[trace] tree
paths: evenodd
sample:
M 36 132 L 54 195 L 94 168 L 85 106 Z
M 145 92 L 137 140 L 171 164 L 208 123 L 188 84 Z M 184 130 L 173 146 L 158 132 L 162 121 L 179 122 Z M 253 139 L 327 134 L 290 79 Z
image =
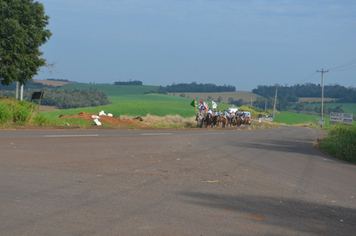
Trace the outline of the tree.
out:
M 231 104 L 233 104 L 237 106 L 238 107 L 239 107 L 245 104 L 246 103 L 242 100 L 244 99 L 240 99 L 236 101 L 232 101 Z
M 40 57 L 44 54 L 39 49 L 39 47 L 46 43 L 51 36 L 51 32 L 45 28 L 48 24 L 49 16 L 45 15 L 45 12 L 43 4 L 32 0 L 0 0 L 0 77 L 2 85 L 10 85 L 13 81 L 18 81 L 22 84 L 26 84 L 27 81 L 31 81 L 33 76 L 36 75 L 40 67 L 47 65 L 46 60 Z

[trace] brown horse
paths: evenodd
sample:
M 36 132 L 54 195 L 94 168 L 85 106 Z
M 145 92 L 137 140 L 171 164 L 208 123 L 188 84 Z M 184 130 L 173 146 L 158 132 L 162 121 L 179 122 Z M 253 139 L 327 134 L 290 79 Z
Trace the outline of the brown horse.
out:
M 243 122 L 242 118 L 238 115 L 235 116 L 236 124 L 237 126 L 241 126 L 241 125 Z
M 225 117 L 221 116 L 220 115 L 217 119 L 217 126 L 224 127 L 226 127 L 227 121 L 227 119 Z
M 209 114 L 206 115 L 205 120 L 205 126 L 208 127 L 208 126 L 213 127 L 214 125 L 213 119 L 213 115 L 209 113 Z

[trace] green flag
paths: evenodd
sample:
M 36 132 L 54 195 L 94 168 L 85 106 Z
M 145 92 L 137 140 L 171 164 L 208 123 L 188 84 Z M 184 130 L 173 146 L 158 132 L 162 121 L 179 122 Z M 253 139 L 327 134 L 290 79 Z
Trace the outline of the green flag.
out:
M 191 102 L 191 104 L 190 105 L 196 108 L 197 108 L 197 103 L 195 99 Z

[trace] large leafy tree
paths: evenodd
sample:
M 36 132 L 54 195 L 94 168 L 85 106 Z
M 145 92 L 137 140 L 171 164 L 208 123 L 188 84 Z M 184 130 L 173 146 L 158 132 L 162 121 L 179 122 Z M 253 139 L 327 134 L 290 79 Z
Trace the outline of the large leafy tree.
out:
M 40 57 L 44 54 L 39 49 L 51 36 L 51 32 L 46 27 L 48 24 L 49 16 L 45 15 L 45 12 L 43 4 L 32 0 L 0 0 L 0 79 L 2 85 L 8 85 L 15 81 L 18 81 L 22 84 L 26 84 L 27 81 L 31 81 L 33 76 L 36 75 L 40 67 L 46 65 L 46 60 Z

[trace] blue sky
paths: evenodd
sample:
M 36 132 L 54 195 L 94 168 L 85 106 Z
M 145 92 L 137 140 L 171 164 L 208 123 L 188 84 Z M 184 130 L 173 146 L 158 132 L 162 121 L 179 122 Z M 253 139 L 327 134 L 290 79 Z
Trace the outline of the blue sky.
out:
M 348 87 L 356 85 L 356 0 L 297 0 L 258 0 L 254 1 L 230 0 L 110 0 L 99 1 L 95 0 L 40 0 L 50 18 L 48 27 L 53 34 L 50 40 L 41 48 L 47 61 L 57 63 L 52 75 L 43 67 L 35 79 L 57 78 L 86 83 L 112 83 L 119 81 L 140 80 L 145 85 L 171 85 L 175 83 L 213 83 L 217 85 L 234 85 L 237 90 L 250 91 L 260 85 L 289 85 L 308 83 L 321 83 L 321 74 L 317 70 L 341 67 L 324 74 L 324 84 L 338 84 Z

